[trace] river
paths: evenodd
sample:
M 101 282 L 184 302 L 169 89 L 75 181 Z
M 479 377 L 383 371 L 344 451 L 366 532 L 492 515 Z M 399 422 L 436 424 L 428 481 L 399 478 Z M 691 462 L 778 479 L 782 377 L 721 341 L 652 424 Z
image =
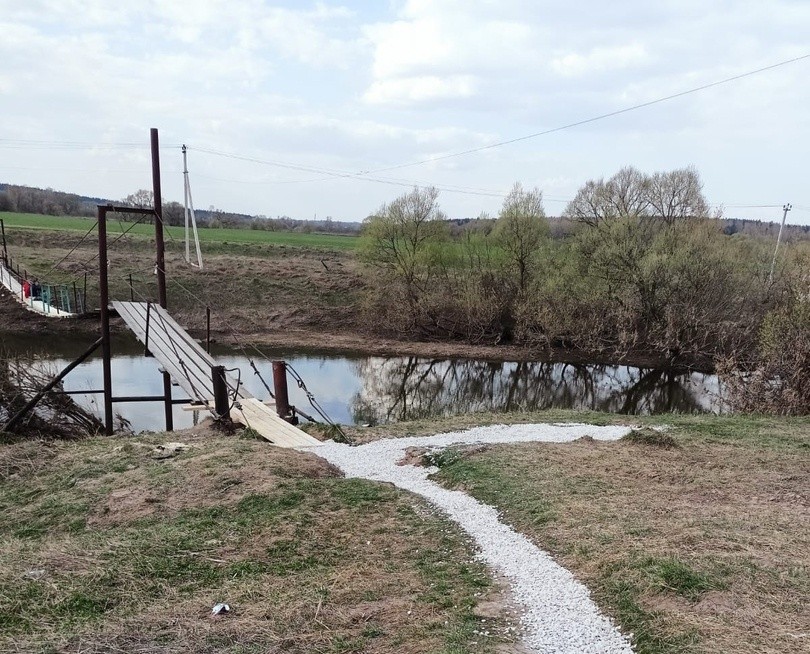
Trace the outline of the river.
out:
M 619 365 L 436 359 L 408 356 L 386 357 L 296 350 L 292 351 L 266 349 L 266 358 L 252 357 L 262 376 L 272 388 L 271 359 L 284 359 L 299 372 L 311 392 L 333 420 L 342 424 L 380 424 L 406 420 L 464 414 L 480 411 L 512 411 L 554 408 L 587 409 L 624 414 L 701 413 L 722 411 L 718 378 L 712 374 L 686 373 Z M 143 356 L 143 348 L 134 338 L 116 337 L 113 344 L 113 394 L 117 396 L 162 395 L 162 379 L 155 359 Z M 3 336 L 2 347 L 11 353 L 34 354 L 55 373 L 86 349 L 90 343 L 72 336 L 52 336 L 45 339 L 10 337 Z M 133 431 L 158 430 L 164 428 L 162 403 L 116 403 L 114 411 L 129 422 Z M 260 400 L 269 398 L 260 378 L 254 374 L 244 353 L 220 347 L 211 353 L 228 368 L 239 367 L 243 385 Z M 85 391 L 103 388 L 101 358 L 96 355 L 70 373 L 63 384 L 66 391 Z M 314 413 L 303 391 L 290 382 L 290 402 L 308 413 Z M 175 428 L 190 427 L 199 416 L 175 406 L 174 415 Z M 73 396 L 78 403 L 100 414 L 101 395 L 82 394 Z M 174 396 L 182 399 L 184 392 L 175 387 Z

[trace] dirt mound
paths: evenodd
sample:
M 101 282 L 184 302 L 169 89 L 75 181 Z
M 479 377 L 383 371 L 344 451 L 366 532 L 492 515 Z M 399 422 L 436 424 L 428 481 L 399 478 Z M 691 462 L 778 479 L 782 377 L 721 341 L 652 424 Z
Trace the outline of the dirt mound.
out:
M 121 472 L 109 474 L 86 482 L 87 491 L 102 487 L 111 488 L 102 500 L 92 507 L 88 519 L 88 525 L 118 525 L 153 516 L 173 516 L 186 509 L 197 509 L 215 506 L 233 506 L 248 495 L 269 493 L 290 479 L 316 479 L 342 476 L 337 469 L 316 456 L 287 449 L 272 447 L 263 442 L 244 440 L 233 443 L 240 436 L 224 436 L 203 428 L 195 432 L 177 432 L 176 438 L 189 446 L 170 458 L 154 458 L 155 445 L 147 440 L 128 444 L 119 449 Z

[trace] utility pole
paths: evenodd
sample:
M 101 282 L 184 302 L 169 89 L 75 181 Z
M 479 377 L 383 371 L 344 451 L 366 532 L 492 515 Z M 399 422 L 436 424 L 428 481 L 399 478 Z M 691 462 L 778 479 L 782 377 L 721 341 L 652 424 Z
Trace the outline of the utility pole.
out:
M 769 277 L 769 281 L 772 282 L 773 278 L 777 255 L 782 235 L 786 220 L 787 213 L 792 209 L 792 205 L 790 203 L 786 203 L 783 207 L 783 217 L 781 223 L 773 258 Z
M 184 143 L 182 147 L 184 185 L 184 207 L 185 229 L 185 258 L 187 263 L 190 263 L 189 223 L 190 219 L 188 208 L 188 197 L 189 193 L 188 180 L 187 157 L 187 148 Z
M 185 256 L 186 262 L 191 264 L 190 257 L 189 224 L 191 225 L 195 242 L 195 248 L 197 259 L 197 265 L 202 271 L 203 265 L 196 219 L 187 166 L 187 149 L 186 144 L 182 145 L 183 163 L 184 187 L 184 204 L 185 226 Z

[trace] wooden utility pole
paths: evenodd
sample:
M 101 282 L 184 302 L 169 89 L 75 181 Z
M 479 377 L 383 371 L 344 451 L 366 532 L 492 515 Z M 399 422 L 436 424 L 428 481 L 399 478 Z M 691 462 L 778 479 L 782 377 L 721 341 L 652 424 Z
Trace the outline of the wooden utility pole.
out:
M 787 213 L 792 209 L 792 205 L 790 203 L 786 203 L 783 207 L 783 216 L 779 231 L 769 276 L 769 281 L 772 282 L 773 278 L 777 255 L 782 235 L 786 220 Z
M 157 128 L 150 129 L 151 144 L 152 172 L 153 184 L 153 197 L 155 217 L 156 263 L 156 267 L 158 290 L 158 298 L 160 307 L 167 309 L 167 300 L 165 266 L 165 247 L 163 229 L 162 206 L 162 197 L 160 175 L 159 140 Z M 164 390 L 164 407 L 166 431 L 173 431 L 173 410 L 171 392 L 171 379 L 169 373 L 164 370 L 162 373 Z

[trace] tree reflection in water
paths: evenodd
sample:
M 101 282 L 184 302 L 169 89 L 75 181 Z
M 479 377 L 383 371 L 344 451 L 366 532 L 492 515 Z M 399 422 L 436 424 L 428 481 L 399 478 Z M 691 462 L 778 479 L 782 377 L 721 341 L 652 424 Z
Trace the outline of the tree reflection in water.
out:
M 624 366 L 529 362 L 496 362 L 472 360 L 435 360 L 412 357 L 370 358 L 356 363 L 358 376 L 362 381 L 361 390 L 352 397 L 351 410 L 355 423 L 381 423 L 484 411 L 535 410 L 553 408 L 586 409 L 625 414 L 650 414 L 671 412 L 690 413 L 717 412 L 721 410 L 719 382 L 715 376 L 698 373 L 677 374 L 671 371 Z

